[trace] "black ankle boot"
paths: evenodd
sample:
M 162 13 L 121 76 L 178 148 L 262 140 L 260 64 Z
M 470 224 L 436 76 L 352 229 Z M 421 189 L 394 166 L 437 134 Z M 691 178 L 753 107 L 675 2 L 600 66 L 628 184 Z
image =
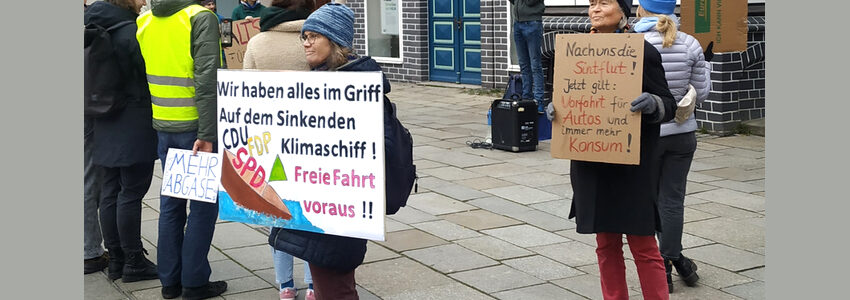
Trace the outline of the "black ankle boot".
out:
M 125 256 L 123 250 L 120 248 L 108 248 L 109 254 L 108 271 L 108 275 L 109 280 L 114 280 L 118 279 L 122 277 L 123 269 L 125 262 Z
M 184 300 L 197 300 L 209 298 L 218 296 L 227 290 L 227 283 L 224 281 L 216 281 L 214 282 L 209 282 L 205 285 L 198 287 L 193 288 L 187 287 L 183 288 L 182 296 Z
M 699 277 L 696 272 L 697 270 L 697 266 L 692 260 L 688 258 L 681 254 L 679 260 L 672 262 L 677 272 L 683 279 L 686 284 L 691 287 L 696 286 L 696 282 L 698 281 Z
M 108 267 L 109 261 L 108 252 L 104 252 L 102 255 L 94 258 L 84 260 L 84 274 L 89 274 L 100 271 Z
M 146 280 L 157 279 L 158 275 L 156 265 L 145 257 L 148 252 L 144 249 L 138 251 L 134 251 L 126 253 L 126 262 L 123 267 L 123 275 L 122 282 L 132 282 Z
M 182 285 L 178 283 L 179 284 L 168 286 L 162 286 L 161 293 L 163 298 L 166 299 L 172 299 L 181 296 L 182 292 Z
M 672 260 L 666 259 L 664 259 L 664 263 L 665 267 L 666 277 L 668 288 L 668 293 L 672 294 L 674 289 L 673 288 L 672 277 L 672 273 L 673 265 Z

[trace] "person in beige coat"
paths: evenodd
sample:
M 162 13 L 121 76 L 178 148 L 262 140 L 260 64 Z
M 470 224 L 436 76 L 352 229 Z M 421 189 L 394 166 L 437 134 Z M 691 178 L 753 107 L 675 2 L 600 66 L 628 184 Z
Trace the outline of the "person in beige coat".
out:
M 243 69 L 289 70 L 307 71 L 309 67 L 305 59 L 303 47 L 299 38 L 302 25 L 313 9 L 314 4 L 313 0 L 275 0 L 263 13 L 260 17 L 261 32 L 250 39 L 244 56 Z
M 250 39 L 244 56 L 243 69 L 307 71 L 311 70 L 305 58 L 304 51 L 300 37 L 302 26 L 314 8 L 314 0 L 274 0 L 269 8 L 264 10 L 260 17 L 260 33 Z M 296 298 L 298 293 L 294 286 L 293 273 L 293 256 L 285 252 L 277 250 L 271 247 L 275 272 L 275 280 L 278 285 L 280 300 L 291 300 Z M 305 300 L 315 300 L 312 277 L 310 271 L 309 266 L 305 261 L 304 266 L 304 279 L 307 288 Z

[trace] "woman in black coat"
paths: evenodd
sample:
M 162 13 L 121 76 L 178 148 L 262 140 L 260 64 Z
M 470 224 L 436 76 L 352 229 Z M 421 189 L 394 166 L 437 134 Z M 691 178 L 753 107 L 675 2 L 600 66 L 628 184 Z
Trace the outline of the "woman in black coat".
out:
M 660 124 L 673 119 L 676 107 L 674 99 L 668 88 L 659 52 L 649 43 L 644 42 L 644 60 L 641 96 L 633 101 L 631 111 L 642 111 L 641 126 L 640 165 L 627 165 L 571 160 L 570 178 L 574 194 L 569 218 L 576 218 L 577 232 L 584 234 L 596 233 L 597 246 L 596 250 L 600 269 L 603 295 L 605 299 L 628 299 L 628 290 L 625 279 L 625 265 L 622 250 L 622 235 L 626 234 L 630 249 L 635 259 L 644 299 L 669 299 L 664 266 L 654 235 L 661 230 L 656 204 L 660 163 L 652 155 L 659 138 Z M 592 26 L 591 33 L 609 33 L 624 32 L 628 30 L 627 19 L 631 12 L 631 0 L 591 0 L 588 12 Z M 553 113 L 551 103 L 547 113 Z
M 154 163 L 156 159 L 157 138 L 152 126 L 151 98 L 146 79 L 144 63 L 135 34 L 137 27 L 135 21 L 141 7 L 145 4 L 145 0 L 108 0 L 96 2 L 89 6 L 84 15 L 85 24 L 95 23 L 106 29 L 125 20 L 130 22 L 110 32 L 114 49 L 121 70 L 123 99 L 127 103 L 125 108 L 111 115 L 95 119 L 93 163 L 102 167 L 101 179 L 102 187 L 100 205 L 100 216 L 104 243 L 110 254 L 108 277 L 113 280 L 123 277 L 122 281 L 127 282 L 154 279 L 158 278 L 155 265 L 145 257 L 140 236 L 141 208 L 142 199 L 151 185 Z

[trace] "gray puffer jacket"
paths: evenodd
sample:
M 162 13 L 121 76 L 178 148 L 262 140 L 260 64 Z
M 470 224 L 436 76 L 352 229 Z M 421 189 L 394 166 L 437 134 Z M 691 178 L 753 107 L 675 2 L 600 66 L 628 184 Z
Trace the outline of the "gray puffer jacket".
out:
M 682 32 L 677 32 L 676 40 L 670 48 L 662 48 L 663 36 L 654 29 L 644 33 L 644 38 L 658 50 L 662 57 L 662 63 L 670 91 L 677 102 L 682 99 L 688 90 L 688 84 L 693 85 L 696 91 L 697 104 L 701 104 L 708 96 L 710 89 L 710 76 L 711 64 L 705 61 L 703 51 L 698 41 L 692 36 Z M 693 113 L 688 120 L 681 124 L 671 121 L 661 125 L 660 137 L 695 131 L 698 127 Z

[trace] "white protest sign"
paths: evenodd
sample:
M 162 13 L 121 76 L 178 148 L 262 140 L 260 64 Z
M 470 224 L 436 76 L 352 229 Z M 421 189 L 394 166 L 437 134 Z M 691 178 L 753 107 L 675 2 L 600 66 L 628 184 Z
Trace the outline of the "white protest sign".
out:
M 191 150 L 186 150 L 173 148 L 169 148 L 167 155 L 163 172 L 163 181 L 161 187 L 161 195 L 206 202 L 215 203 L 217 198 L 219 187 L 219 178 L 221 167 L 221 163 L 220 154 L 203 152 L 197 152 L 197 155 L 193 155 Z
M 382 76 L 380 72 L 310 72 L 218 70 L 217 102 L 218 138 L 222 161 L 221 187 L 219 191 L 220 219 L 240 222 L 376 240 L 384 240 L 385 191 Z

